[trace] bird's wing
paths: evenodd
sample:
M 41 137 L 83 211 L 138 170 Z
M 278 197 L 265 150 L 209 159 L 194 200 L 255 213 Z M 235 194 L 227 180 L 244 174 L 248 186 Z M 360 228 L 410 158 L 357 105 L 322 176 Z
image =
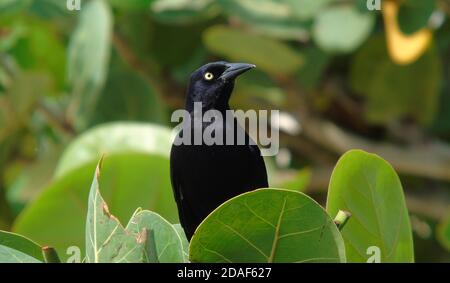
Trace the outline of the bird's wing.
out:
M 251 179 L 249 183 L 256 187 L 251 189 L 263 188 L 267 188 L 269 186 L 268 183 L 267 173 L 263 157 L 261 156 L 261 152 L 258 146 L 254 140 L 250 136 L 239 123 L 235 117 L 234 122 L 234 133 L 236 136 L 238 132 L 241 131 L 245 132 L 245 140 L 248 150 L 245 150 L 248 152 L 249 168 L 251 168 L 251 172 L 249 172 L 249 176 Z
M 184 214 L 182 210 L 183 210 L 183 197 L 180 185 L 179 178 L 181 173 L 177 165 L 178 164 L 177 160 L 176 147 L 173 145 L 171 149 L 170 158 L 170 176 L 174 197 L 176 202 L 179 209 L 179 215 L 180 221 L 184 220 L 180 218 L 182 218 Z
M 262 158 L 260 150 L 257 144 L 250 144 L 249 147 L 251 167 L 252 169 L 252 174 L 251 175 L 254 181 L 254 183 L 258 185 L 258 188 L 266 188 L 270 185 L 268 185 L 268 181 L 266 169 L 263 157 Z
M 173 145 L 171 150 L 170 159 L 170 175 L 173 192 L 175 200 L 177 204 L 180 223 L 184 229 L 187 237 L 190 239 L 193 233 L 192 226 L 188 217 L 193 215 L 192 209 L 186 199 L 184 198 L 182 184 L 179 179 L 182 178 L 183 171 L 179 168 L 178 164 L 183 164 L 178 159 L 180 155 L 176 153 L 178 147 Z

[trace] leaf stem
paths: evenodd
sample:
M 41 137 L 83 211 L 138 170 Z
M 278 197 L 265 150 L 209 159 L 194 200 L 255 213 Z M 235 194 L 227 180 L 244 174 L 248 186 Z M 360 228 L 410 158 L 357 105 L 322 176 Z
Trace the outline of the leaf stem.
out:
M 342 230 L 351 216 L 351 213 L 347 211 L 339 210 L 335 218 L 334 217 L 334 222 L 340 231 L 341 230 Z
M 42 251 L 45 263 L 61 263 L 60 259 L 55 249 L 51 247 L 47 246 L 43 247 L 42 246 Z

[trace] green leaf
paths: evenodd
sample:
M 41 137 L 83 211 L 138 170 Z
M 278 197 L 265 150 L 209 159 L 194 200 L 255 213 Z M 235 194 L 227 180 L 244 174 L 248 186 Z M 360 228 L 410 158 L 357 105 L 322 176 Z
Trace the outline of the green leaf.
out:
M 98 181 L 100 177 L 101 161 L 97 167 L 90 191 L 89 195 L 87 219 L 86 220 L 86 263 L 136 263 L 144 261 L 144 254 L 147 238 L 147 230 L 143 229 L 130 233 L 124 229 L 119 220 L 110 213 L 107 205 L 100 194 Z
M 157 22 L 149 23 L 151 29 L 147 35 L 148 45 L 145 50 L 140 50 L 143 58 L 151 57 L 150 64 L 152 64 L 151 61 L 156 62 L 163 67 L 172 68 L 181 66 L 189 61 L 190 57 L 194 55 L 198 48 L 202 48 L 202 32 L 205 28 L 205 25 L 200 24 L 190 25 L 176 25 L 164 24 Z M 142 41 L 142 35 L 138 33 L 133 40 Z M 198 65 L 194 67 L 198 69 Z
M 27 25 L 23 21 L 19 20 L 6 20 L 0 22 L 6 32 L 2 35 L 2 39 L 0 42 L 0 51 L 4 53 L 8 52 L 16 46 L 19 41 L 23 38 L 26 33 L 27 29 Z M 3 73 L 6 70 L 2 70 Z M 16 59 L 21 59 L 20 57 Z
M 346 247 L 347 261 L 352 262 L 366 262 L 370 255 L 366 255 L 368 248 L 374 246 L 379 248 L 381 253 L 381 262 L 413 262 L 414 258 L 412 234 L 408 212 L 406 206 L 401 183 L 396 173 L 389 163 L 377 156 L 360 150 L 352 150 L 343 155 L 338 162 L 332 174 L 330 182 L 327 203 L 327 210 L 330 215 L 336 215 L 339 210 L 349 211 L 353 216 L 342 231 Z
M 162 103 L 150 85 L 140 76 L 120 62 L 118 56 L 113 56 L 109 72 L 107 81 L 101 94 L 91 123 L 95 125 L 113 121 L 151 121 L 154 123 L 164 123 L 168 121 L 166 105 Z
M 298 13 L 300 8 L 294 10 L 291 6 L 294 2 L 294 0 L 290 3 L 283 1 L 264 0 L 254 1 L 226 0 L 218 0 L 217 2 L 229 17 L 235 17 L 248 25 L 253 30 L 267 36 L 276 37 L 282 39 L 301 40 L 306 41 L 309 37 L 308 28 L 309 30 L 310 23 L 299 20 L 294 13 Z M 317 2 L 318 0 L 313 1 Z
M 5 15 L 12 14 L 23 11 L 25 9 L 31 4 L 32 0 L 2 0 L 0 4 L 0 15 Z
M 213 26 L 205 31 L 203 39 L 208 49 L 219 55 L 224 56 L 233 61 L 239 61 L 252 63 L 263 70 L 267 72 L 279 75 L 282 74 L 289 74 L 295 72 L 302 65 L 302 56 L 287 45 L 275 40 L 253 34 L 247 33 L 241 30 L 233 29 L 223 26 Z
M 71 111 L 77 113 L 68 113 L 72 115 L 78 115 L 79 120 L 77 123 L 82 129 L 85 125 L 86 121 L 84 121 L 92 112 L 100 91 L 106 79 L 110 54 L 111 35 L 113 26 L 113 22 L 111 12 L 107 4 L 102 0 L 93 0 L 84 5 L 81 11 L 81 16 L 77 27 L 71 38 L 68 53 L 68 79 L 72 87 L 72 93 L 74 96 Z
M 77 13 L 72 13 L 67 7 L 67 1 L 55 0 L 34 0 L 31 5 L 29 11 L 43 19 L 50 20 L 59 20 L 64 21 Z
M 297 74 L 297 78 L 303 88 L 310 90 L 314 89 L 318 84 L 321 80 L 322 76 L 331 60 L 330 61 L 331 56 L 324 52 L 316 46 L 310 46 L 301 50 L 304 55 L 305 63 L 301 68 Z
M 300 19 L 305 20 L 311 19 L 312 18 L 317 14 L 323 10 L 326 5 L 327 5 L 334 0 L 313 0 L 315 1 L 307 0 L 287 0 L 288 5 L 292 8 L 293 14 Z
M 367 42 L 355 56 L 352 63 L 350 76 L 351 82 L 351 87 L 359 94 L 367 97 L 367 105 L 366 118 L 371 122 L 375 124 L 387 123 L 395 119 L 400 119 L 405 117 L 412 117 L 423 124 L 427 124 L 433 120 L 436 111 L 442 80 L 442 65 L 439 57 L 434 47 L 429 48 L 419 59 L 410 65 L 402 66 L 397 65 L 390 60 L 386 47 L 386 43 L 383 36 L 379 35 L 372 38 Z
M 218 10 L 213 0 L 198 0 L 194 1 L 188 0 L 157 0 L 152 3 L 151 8 L 152 15 L 157 21 L 165 23 L 176 24 L 184 24 L 203 21 L 210 19 L 218 14 Z
M 178 234 L 179 238 L 180 237 L 182 244 L 184 260 L 185 263 L 189 262 L 189 241 L 188 241 L 185 233 L 181 225 L 179 224 L 173 224 L 173 226 Z
M 437 238 L 443 247 L 449 251 L 450 251 L 450 216 L 449 216 L 440 223 L 437 229 Z
M 39 152 L 38 157 L 31 163 L 16 169 L 18 174 L 10 177 L 11 183 L 7 185 L 7 192 L 6 196 L 11 206 L 14 207 L 15 213 L 18 214 L 23 208 L 27 204 L 41 194 L 43 189 L 47 187 L 54 174 L 55 168 L 62 152 L 62 146 L 49 144 L 45 140 L 46 149 Z M 34 150 L 36 146 L 34 143 L 29 146 Z
M 425 27 L 426 27 L 431 16 L 431 15 L 436 7 L 436 0 L 408 0 L 401 3 L 398 15 L 398 21 L 401 31 L 407 34 L 412 34 Z
M 147 85 L 143 79 L 135 74 L 130 70 L 114 70 L 110 75 L 98 103 L 93 119 L 92 124 L 100 124 L 112 121 L 150 121 L 157 123 L 167 122 L 169 120 L 166 114 L 166 105 L 160 101 L 153 90 Z
M 180 65 L 175 67 L 172 71 L 172 75 L 177 82 L 181 84 L 185 84 L 188 82 L 193 69 L 194 70 L 203 64 L 208 60 L 209 55 L 204 46 L 200 44 L 193 53 L 185 57 L 187 61 Z
M 284 91 L 269 75 L 258 68 L 256 68 L 239 79 L 235 88 L 234 93 L 231 97 L 230 104 L 233 108 L 246 110 L 251 109 L 257 110 L 268 109 L 265 107 L 282 107 L 285 105 L 286 99 Z
M 17 251 L 21 252 L 30 256 L 40 261 L 43 261 L 43 257 L 41 247 L 37 244 L 31 240 L 21 235 L 5 231 L 0 231 L 0 246 L 8 247 Z M 0 262 L 2 261 L 0 258 Z
M 15 129 L 19 129 L 24 125 L 28 125 L 35 109 L 35 107 L 41 97 L 44 93 L 48 92 L 51 84 L 49 77 L 42 73 L 36 72 L 21 72 L 15 79 L 9 87 L 7 91 L 2 98 L 4 99 L 0 106 L 5 105 L 5 119 L 2 124 L 2 128 L 0 128 L 0 140 L 7 136 Z
M 73 246 L 84 247 L 84 235 L 85 219 L 87 212 L 87 202 L 90 185 L 96 162 L 94 161 L 77 168 L 52 182 L 35 201 L 25 208 L 15 221 L 13 230 L 46 245 L 50 245 L 56 248 L 63 261 L 67 258 L 66 251 L 68 247 Z M 169 167 L 169 158 L 156 155 L 132 152 L 108 154 L 104 162 L 100 184 L 102 188 L 102 194 L 109 205 L 110 211 L 125 224 L 138 206 L 155 211 L 173 223 L 178 223 L 177 211 L 170 184 Z M 129 140 L 134 138 L 130 135 Z
M 38 260 L 37 259 L 26 254 L 20 251 L 1 245 L 0 246 L 0 263 L 38 263 L 42 262 Z
M 350 53 L 361 45 L 369 36 L 375 24 L 375 13 L 362 13 L 352 6 L 348 5 L 341 5 L 339 6 L 331 6 L 322 12 L 316 17 L 313 29 L 313 37 L 318 46 L 322 48 L 325 51 L 332 53 Z
M 135 11 L 146 10 L 150 9 L 151 4 L 155 1 L 153 0 L 125 0 L 127 1 L 121 0 L 108 0 L 112 7 L 125 10 L 128 11 Z
M 278 262 L 345 262 L 344 244 L 338 229 L 322 207 L 306 195 L 294 191 L 275 189 L 261 189 L 240 195 L 224 203 L 206 218 L 197 229 L 191 241 L 190 248 L 190 258 L 192 262 L 251 262 L 255 263 Z
M 172 224 L 156 213 L 143 210 L 145 211 L 138 211 L 130 220 L 126 228 L 126 230 L 132 233 L 138 233 L 144 229 L 148 231 L 148 235 L 154 243 L 154 245 L 147 245 L 147 249 L 145 251 L 145 256 L 146 262 L 155 263 L 183 263 L 185 258 L 183 248 L 182 238 L 181 238 Z
M 60 177 L 75 169 L 90 163 L 95 162 L 104 154 L 109 155 L 118 153 L 131 152 L 160 155 L 168 158 L 171 146 L 171 131 L 167 128 L 160 126 L 151 124 L 130 122 L 117 122 L 100 125 L 87 131 L 78 137 L 67 147 L 60 160 L 55 173 L 55 177 Z

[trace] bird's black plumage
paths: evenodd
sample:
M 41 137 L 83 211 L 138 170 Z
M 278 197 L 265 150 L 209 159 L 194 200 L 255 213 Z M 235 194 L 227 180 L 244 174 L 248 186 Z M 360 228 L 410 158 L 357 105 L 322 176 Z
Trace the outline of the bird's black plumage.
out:
M 250 137 L 245 133 L 246 141 L 245 145 L 216 145 L 182 145 L 173 145 L 170 158 L 171 180 L 174 194 L 178 208 L 180 221 L 188 238 L 192 237 L 196 228 L 206 216 L 221 204 L 227 200 L 242 193 L 259 188 L 264 188 L 268 186 L 266 170 L 264 162 L 257 145 L 250 141 Z M 228 102 L 234 87 L 234 79 L 242 73 L 254 67 L 253 65 L 239 63 L 215 62 L 204 65 L 192 74 L 187 91 L 186 108 L 192 119 L 194 114 L 194 102 L 201 102 L 203 112 L 212 109 L 218 110 L 225 117 L 225 113 L 229 108 Z M 217 131 L 223 131 L 224 139 L 232 133 L 236 136 L 237 131 L 244 131 L 234 118 L 230 124 L 225 118 Z M 189 130 L 194 137 L 192 123 L 190 128 L 185 128 L 184 131 Z M 181 139 L 184 134 L 183 130 L 178 134 L 177 139 Z M 202 128 L 208 127 L 209 123 L 202 122 Z

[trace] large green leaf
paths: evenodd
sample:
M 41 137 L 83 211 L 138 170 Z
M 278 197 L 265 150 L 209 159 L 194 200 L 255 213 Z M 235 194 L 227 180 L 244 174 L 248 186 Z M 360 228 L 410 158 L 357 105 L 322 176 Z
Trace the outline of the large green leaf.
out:
M 96 161 L 86 164 L 57 179 L 31 204 L 19 215 L 14 224 L 14 231 L 29 237 L 43 244 L 47 244 L 57 248 L 59 254 L 63 259 L 69 246 L 77 246 L 82 249 L 84 245 L 84 235 L 83 230 L 87 209 L 88 193 Z M 121 221 L 126 223 L 137 207 L 142 207 L 157 212 L 173 223 L 177 223 L 177 211 L 170 184 L 169 169 L 169 163 L 168 158 L 157 155 L 138 153 L 109 154 L 104 162 L 100 183 L 102 188 L 102 194 L 107 202 L 112 213 L 118 217 Z
M 304 8 L 294 2 L 297 0 L 283 1 L 264 0 L 252 1 L 228 0 L 218 0 L 217 2 L 229 17 L 236 17 L 240 20 L 245 23 L 253 30 L 261 34 L 268 36 L 276 37 L 281 39 L 306 40 L 309 38 L 309 30 L 310 23 L 300 20 L 307 18 L 313 11 L 303 13 Z M 318 2 L 319 0 L 313 1 Z
M 143 262 L 145 258 L 145 250 L 148 232 L 145 228 L 137 227 L 133 233 L 130 233 L 124 229 L 119 220 L 110 213 L 107 205 L 100 193 L 99 184 L 101 161 L 96 170 L 89 195 L 88 208 L 86 223 L 86 235 L 85 239 L 86 247 L 86 263 L 134 263 Z
M 11 183 L 7 184 L 7 192 L 6 196 L 11 207 L 14 208 L 14 212 L 17 214 L 31 201 L 41 194 L 43 190 L 47 187 L 54 173 L 55 168 L 62 151 L 62 147 L 59 145 L 56 146 L 45 140 L 46 149 L 39 152 L 38 156 L 32 163 L 24 165 L 20 164 L 20 168 L 15 167 L 16 172 L 21 172 L 11 177 Z M 36 145 L 33 142 L 30 146 L 34 149 Z M 18 166 L 17 164 L 12 166 Z
M 317 86 L 326 70 L 326 68 L 329 64 L 331 60 L 332 56 L 315 46 L 310 46 L 303 49 L 302 50 L 305 60 L 305 64 L 301 68 L 297 74 L 297 78 L 303 88 L 310 90 L 315 88 Z
M 38 263 L 42 262 L 38 260 L 37 259 L 22 252 L 11 248 L 6 246 L 0 245 L 0 263 Z
M 126 228 L 130 233 L 138 233 L 143 230 L 147 230 L 150 240 L 154 242 L 154 245 L 147 245 L 147 249 L 145 251 L 146 262 L 159 263 L 181 263 L 185 261 L 182 239 L 172 224 L 159 215 L 153 212 L 144 210 L 136 212 L 130 220 Z
M 151 57 L 153 64 L 156 62 L 162 66 L 160 67 L 167 67 L 171 69 L 187 63 L 192 56 L 194 56 L 198 49 L 202 48 L 202 32 L 205 28 L 205 25 L 200 24 L 192 25 L 172 25 L 155 22 L 151 22 L 149 34 L 147 35 L 148 45 L 147 49 L 140 50 L 143 58 Z M 134 35 L 136 40 L 140 41 L 142 36 L 139 33 Z M 198 65 L 194 67 L 198 69 Z
M 2 34 L 2 39 L 0 42 L 0 52 L 4 53 L 8 51 L 17 45 L 18 41 L 23 37 L 27 29 L 25 25 L 22 21 L 6 20 L 0 22 L 3 27 L 8 29 L 8 33 L 7 31 L 3 36 Z M 0 84 L 2 91 L 4 86 L 3 86 L 7 81 L 5 75 L 5 70 L 2 69 L 1 84 Z
M 23 69 L 39 71 L 42 75 L 49 75 L 58 86 L 63 87 L 65 80 L 66 56 L 66 51 L 60 36 L 55 28 L 47 22 L 28 19 L 24 21 L 17 21 L 16 25 L 20 28 L 20 38 L 16 43 L 13 49 L 10 51 L 19 64 Z M 48 54 L 52 54 L 52 56 L 48 56 Z
M 151 5 L 154 0 L 125 0 L 127 1 L 121 0 L 108 0 L 108 1 L 111 5 L 112 6 L 116 8 L 125 10 L 130 11 L 149 10 Z
M 115 121 L 151 121 L 154 123 L 163 123 L 169 120 L 166 114 L 166 106 L 157 96 L 155 92 L 147 82 L 133 70 L 125 66 L 118 56 L 113 56 L 111 62 L 107 81 L 101 94 L 94 114 L 91 123 L 95 125 Z
M 0 96 L 0 109 L 2 110 L 0 114 L 0 141 L 3 141 L 10 136 L 15 131 L 30 123 L 36 105 L 43 94 L 48 92 L 51 84 L 48 76 L 43 73 L 33 72 L 23 72 L 14 79 L 8 87 L 7 91 Z
M 411 226 L 400 180 L 393 168 L 383 159 L 375 155 L 359 150 L 352 150 L 343 155 L 338 162 L 333 172 L 330 182 L 327 203 L 327 210 L 330 215 L 335 215 L 339 209 L 349 211 L 353 216 L 342 231 L 345 243 L 348 262 L 366 262 L 370 256 L 366 253 L 371 246 L 378 247 L 381 253 L 381 262 L 413 262 L 414 258 Z
M 240 195 L 224 203 L 206 218 L 197 229 L 191 241 L 190 248 L 190 260 L 194 262 L 299 262 L 345 262 L 344 242 L 335 224 L 322 207 L 309 197 L 301 193 L 288 190 L 272 189 L 261 189 Z
M 181 225 L 182 224 L 173 224 L 173 226 L 178 234 L 179 238 L 180 237 L 182 244 L 184 258 L 184 262 L 189 262 L 189 241 L 188 241 L 185 233 Z
M 0 246 L 8 247 L 28 255 L 38 260 L 43 261 L 43 257 L 41 247 L 37 244 L 31 240 L 23 236 L 13 233 L 4 231 L 0 231 Z M 0 262 L 2 261 L 0 258 Z
M 424 124 L 429 123 L 433 118 L 436 111 L 442 79 L 442 68 L 440 60 L 435 48 L 431 47 L 425 54 L 412 64 L 404 66 L 397 65 L 390 60 L 386 47 L 386 43 L 382 35 L 371 38 L 355 56 L 352 63 L 350 79 L 352 88 L 359 94 L 367 97 L 367 109 L 365 113 L 368 120 L 373 123 L 378 124 L 386 123 L 396 119 L 407 117 L 412 117 Z
M 6 14 L 10 14 L 20 12 L 26 8 L 31 4 L 32 0 L 2 0 L 0 3 L 0 15 Z
M 361 13 L 357 8 L 350 5 L 343 5 L 341 6 L 332 6 L 322 12 L 316 17 L 313 29 L 313 37 L 316 43 L 325 51 L 333 53 L 348 53 L 359 47 L 369 36 L 374 26 L 375 20 L 375 13 Z
M 213 0 L 198 0 L 194 1 L 188 0 L 156 0 L 152 3 L 151 8 L 152 16 L 157 20 L 161 22 L 173 24 L 183 24 L 202 21 L 209 19 L 217 15 L 219 11 Z
M 151 124 L 130 122 L 117 122 L 100 125 L 87 131 L 81 135 L 70 144 L 62 155 L 55 173 L 55 177 L 60 177 L 77 168 L 93 162 L 97 162 L 103 154 L 109 155 L 124 152 L 133 152 L 149 154 L 156 154 L 168 158 L 171 146 L 171 131 L 167 128 Z
M 53 20 L 57 20 L 61 22 L 68 19 L 72 16 L 77 15 L 68 9 L 67 8 L 67 1 L 55 0 L 33 0 L 30 8 L 29 9 L 31 13 L 40 17 L 40 18 L 53 21 Z
M 301 19 L 306 20 L 313 18 L 313 17 L 324 9 L 329 3 L 333 1 L 334 0 L 312 0 L 314 1 L 308 0 L 285 0 L 286 3 L 292 8 L 293 14 L 297 17 Z
M 400 28 L 404 33 L 408 34 L 412 34 L 423 28 L 427 26 L 428 22 L 430 19 L 431 15 L 436 7 L 436 0 L 425 0 L 427 1 L 419 0 L 406 0 L 408 1 L 403 1 L 400 7 L 398 15 L 398 21 Z
M 286 102 L 285 94 L 282 88 L 266 73 L 258 68 L 256 68 L 244 76 L 240 77 L 235 88 L 234 93 L 231 97 L 230 104 L 233 108 L 247 110 L 251 109 L 258 110 L 267 109 L 273 107 L 277 109 L 284 106 Z
M 73 97 L 72 107 L 70 115 L 79 115 L 77 122 L 82 129 L 85 126 L 87 115 L 92 112 L 99 93 L 106 79 L 110 53 L 111 34 L 113 25 L 111 13 L 108 5 L 102 0 L 94 0 L 87 3 L 83 7 L 78 25 L 71 37 L 68 53 L 68 78 L 72 88 Z
M 214 26 L 205 31 L 204 36 L 204 41 L 207 47 L 213 52 L 226 57 L 231 60 L 247 62 L 255 64 L 264 71 L 275 74 L 290 74 L 297 70 L 302 65 L 302 56 L 287 45 L 281 42 L 269 38 L 222 26 Z

